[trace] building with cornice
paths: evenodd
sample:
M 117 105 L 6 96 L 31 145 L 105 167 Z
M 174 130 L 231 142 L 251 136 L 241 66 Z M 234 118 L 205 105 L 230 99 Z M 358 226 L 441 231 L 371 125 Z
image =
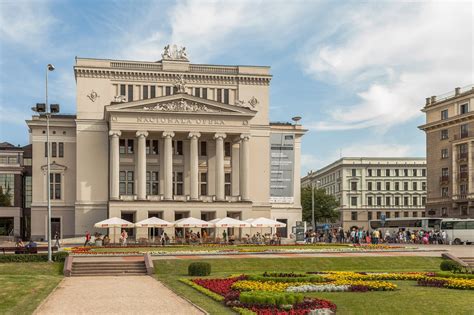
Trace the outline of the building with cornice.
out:
M 458 88 L 453 91 L 443 95 L 426 98 L 426 102 L 422 111 L 426 114 L 426 123 L 418 128 L 426 132 L 427 165 L 428 175 L 427 215 L 433 217 L 473 218 L 474 214 L 474 92 L 474 85 Z
M 160 62 L 146 62 L 77 58 L 75 67 L 77 115 L 57 115 L 51 119 L 51 177 L 52 217 L 62 238 L 81 235 L 88 231 L 94 231 L 93 224 L 110 217 L 119 217 L 134 222 L 155 216 L 171 221 L 190 216 L 206 220 L 228 216 L 241 219 L 267 217 L 287 223 L 287 227 L 279 232 L 288 237 L 293 226 L 301 219 L 300 190 L 300 166 L 301 138 L 305 132 L 301 125 L 285 123 L 269 123 L 269 108 L 270 68 L 265 66 L 231 66 L 191 64 L 184 49 L 166 46 Z M 34 115 L 28 122 L 33 148 L 33 198 L 31 208 L 31 234 L 38 239 L 46 237 L 46 194 L 45 119 Z M 129 230 L 132 237 L 147 237 L 146 229 Z

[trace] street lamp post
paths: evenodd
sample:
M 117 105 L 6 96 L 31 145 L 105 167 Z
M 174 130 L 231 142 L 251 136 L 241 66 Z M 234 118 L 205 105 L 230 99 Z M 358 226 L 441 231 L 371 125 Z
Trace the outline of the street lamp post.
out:
M 59 113 L 59 104 L 52 104 L 48 106 L 48 71 L 54 71 L 55 67 L 51 64 L 48 64 L 46 69 L 45 100 L 46 104 L 38 103 L 31 109 L 36 112 L 41 116 L 44 116 L 46 119 L 46 130 L 47 162 L 47 231 L 48 253 L 48 261 L 52 263 L 51 229 L 51 182 L 50 175 L 51 177 L 50 166 L 50 158 L 51 154 L 49 137 L 50 133 L 49 127 L 51 115 Z
M 313 180 L 311 183 L 311 187 L 312 205 L 312 223 L 313 231 L 316 232 L 315 211 L 315 207 L 314 209 L 315 204 L 314 195 L 314 190 L 315 188 Z M 319 188 L 320 181 L 318 180 L 317 179 L 316 184 L 319 186 L 316 188 Z

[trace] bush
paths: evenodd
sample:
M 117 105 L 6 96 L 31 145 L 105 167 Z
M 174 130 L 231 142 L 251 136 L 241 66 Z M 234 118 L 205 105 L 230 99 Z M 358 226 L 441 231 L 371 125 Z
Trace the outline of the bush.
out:
M 197 262 L 193 262 L 195 263 L 191 263 L 188 267 L 188 275 L 193 276 L 207 276 L 211 274 L 211 266 L 209 263 Z
M 474 274 L 470 273 L 459 273 L 455 274 L 451 272 L 436 272 L 435 275 L 437 277 L 445 278 L 464 279 L 473 279 L 474 281 Z
M 443 260 L 440 265 L 440 269 L 444 271 L 450 271 L 455 273 L 457 272 L 461 272 L 462 268 L 462 266 L 456 262 L 451 260 Z
M 48 255 L 46 254 L 6 254 L 4 255 L 0 255 L 0 263 L 19 262 L 44 262 L 48 261 Z M 56 252 L 58 253 L 53 253 L 52 257 L 53 261 L 58 262 L 64 262 L 69 253 L 66 252 Z
M 239 299 L 242 303 L 250 304 L 267 305 L 292 305 L 303 302 L 303 295 L 297 293 L 277 292 L 255 291 L 251 291 L 249 292 L 241 292 Z

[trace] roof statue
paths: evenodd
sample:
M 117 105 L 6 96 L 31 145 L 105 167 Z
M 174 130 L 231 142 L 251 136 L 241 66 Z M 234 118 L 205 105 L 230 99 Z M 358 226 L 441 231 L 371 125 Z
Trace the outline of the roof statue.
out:
M 175 88 L 177 93 L 186 93 L 186 83 L 183 76 L 181 75 L 177 75 L 177 79 L 174 83 L 174 88 Z
M 179 46 L 175 45 L 170 46 L 169 44 L 164 47 L 164 50 L 162 54 L 162 59 L 165 60 L 189 61 L 188 56 L 186 51 L 186 47 L 177 47 Z

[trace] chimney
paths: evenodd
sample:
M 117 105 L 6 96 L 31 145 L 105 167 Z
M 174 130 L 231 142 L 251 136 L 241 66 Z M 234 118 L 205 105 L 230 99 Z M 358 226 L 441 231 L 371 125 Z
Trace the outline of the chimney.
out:
M 430 97 L 427 97 L 426 100 L 426 106 L 430 105 Z
M 456 87 L 455 90 L 455 96 L 458 96 L 461 92 L 461 88 L 460 87 Z
M 436 102 L 436 96 L 431 96 L 431 104 L 437 103 Z

